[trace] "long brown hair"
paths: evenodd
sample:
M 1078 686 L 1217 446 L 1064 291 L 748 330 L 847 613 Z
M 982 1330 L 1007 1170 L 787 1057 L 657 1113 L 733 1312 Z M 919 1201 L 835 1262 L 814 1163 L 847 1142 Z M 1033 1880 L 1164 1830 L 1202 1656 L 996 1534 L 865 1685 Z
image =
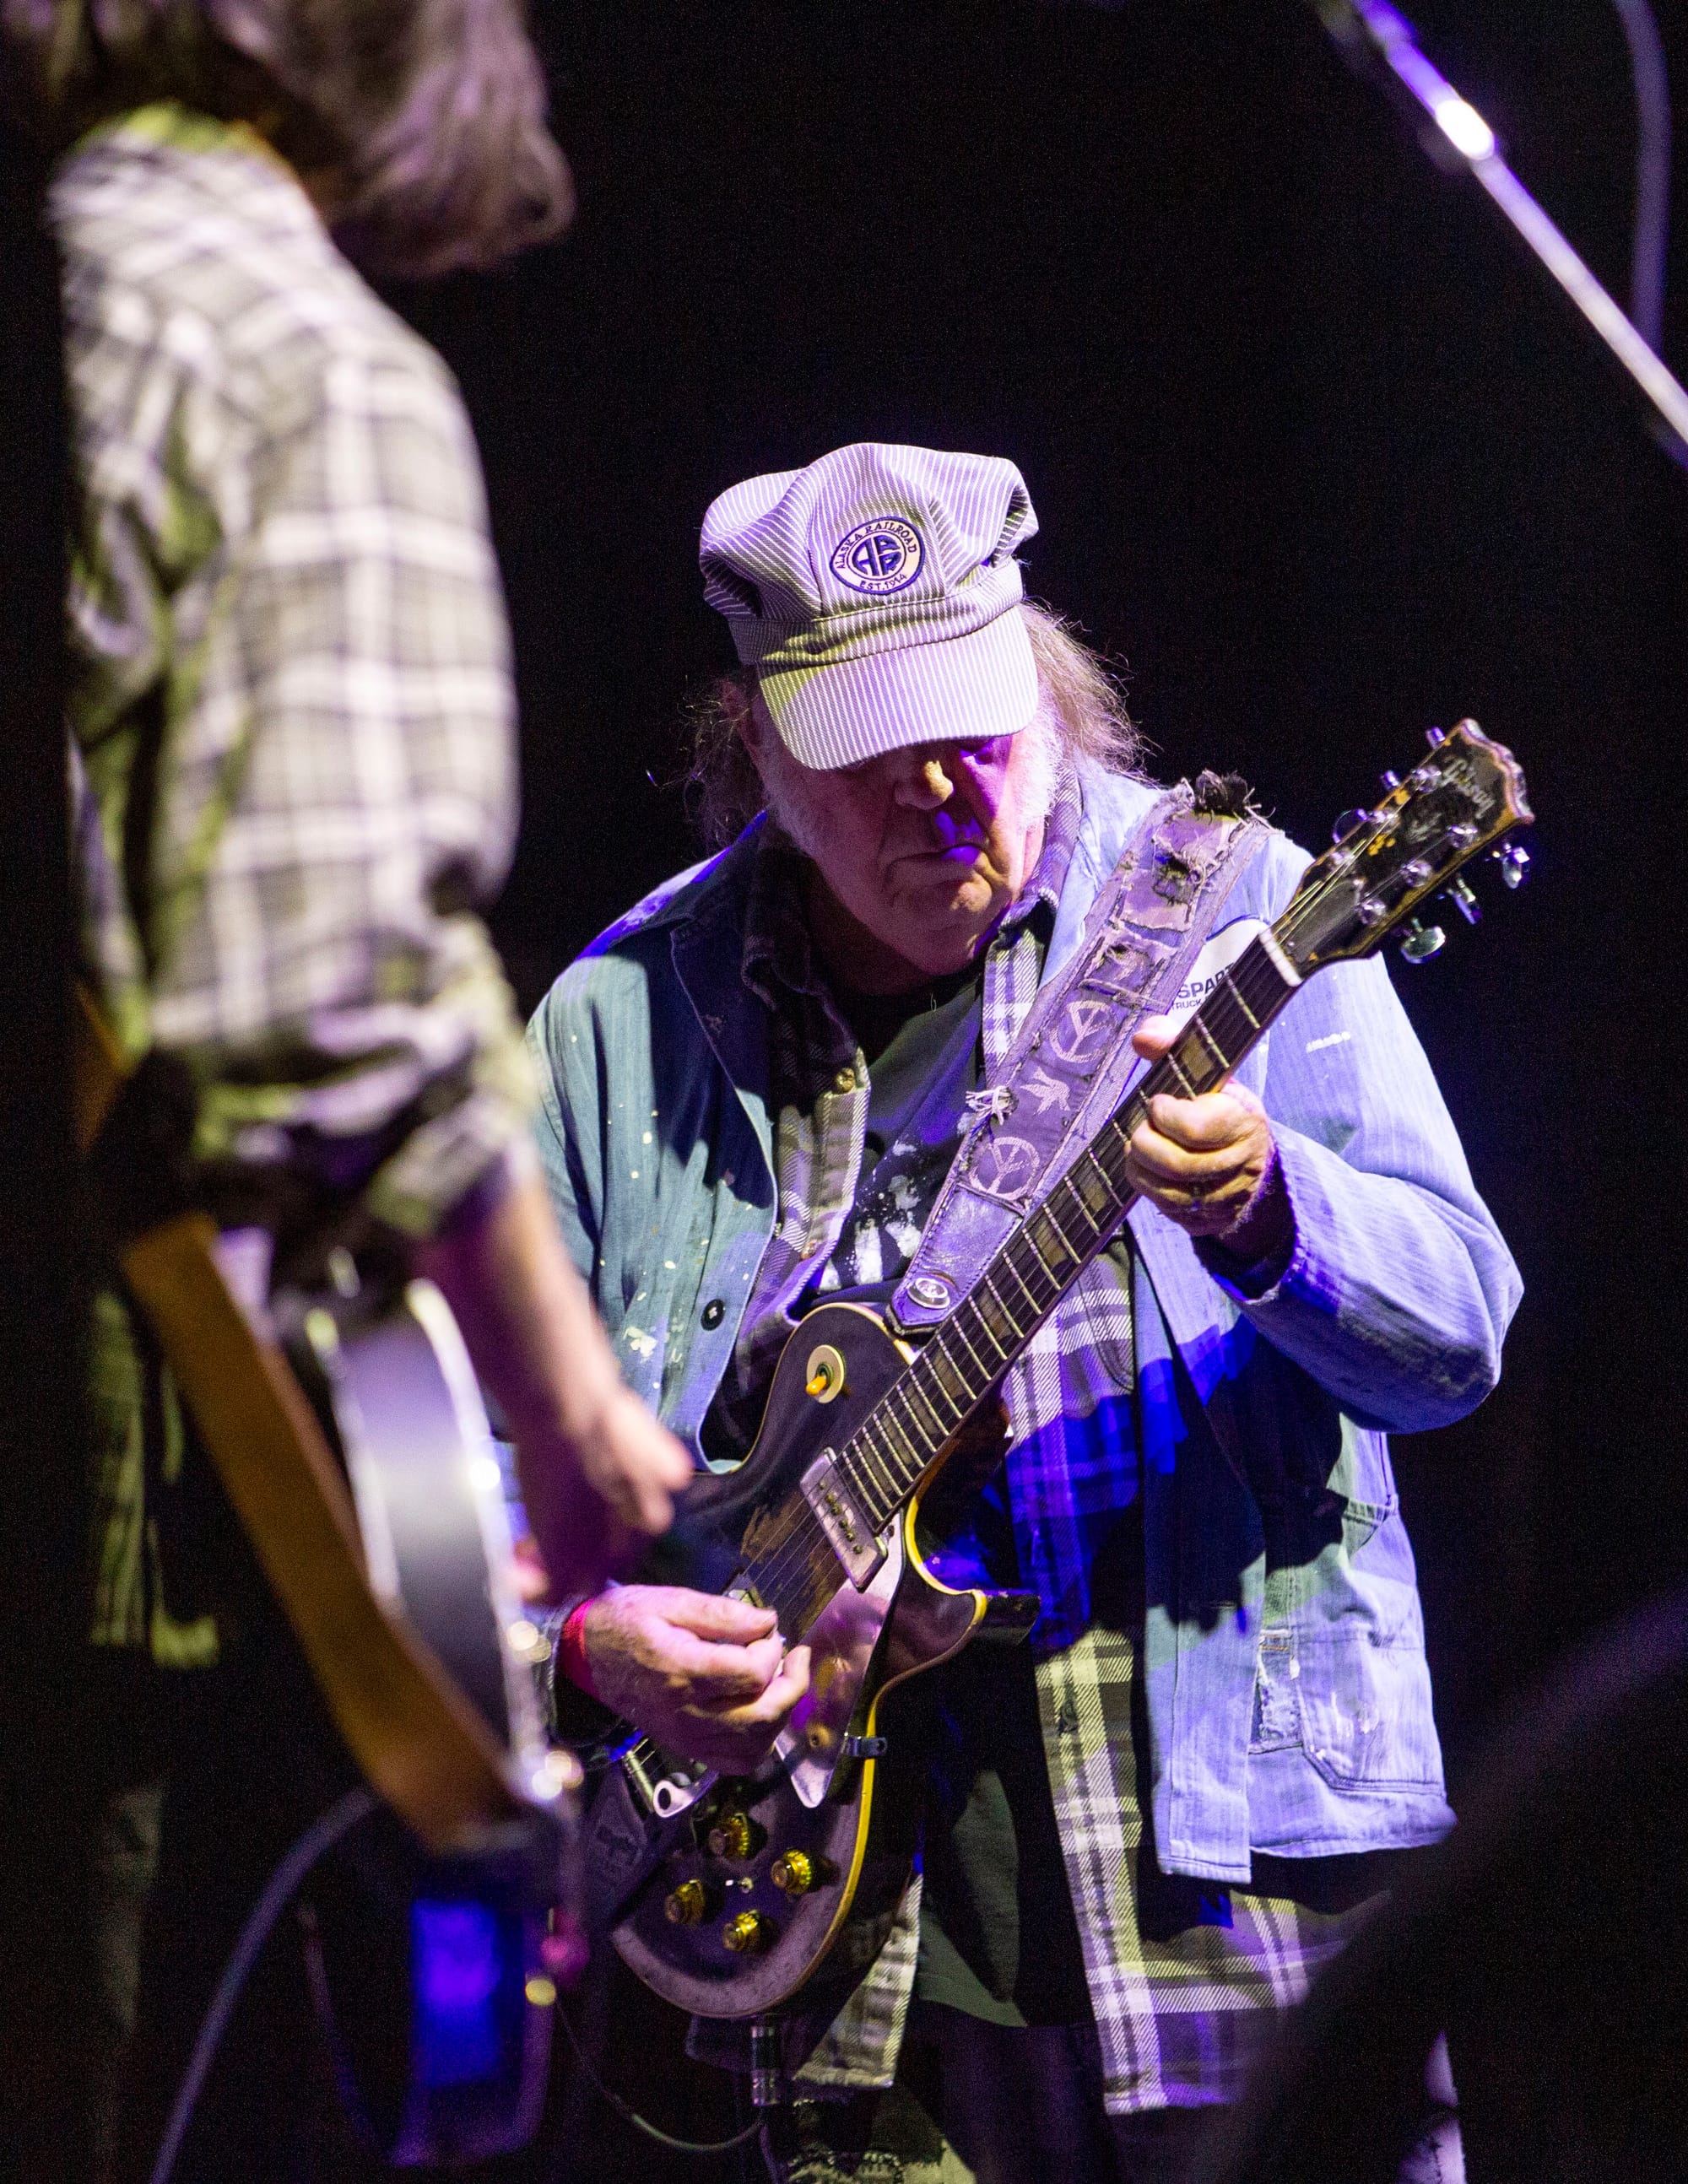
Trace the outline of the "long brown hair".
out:
M 1138 733 L 1129 720 L 1117 679 L 1103 659 L 1078 635 L 1074 626 L 1043 604 L 1026 600 L 1020 607 L 1037 666 L 1042 706 L 1064 754 L 1123 774 L 1135 772 L 1142 756 Z M 739 732 L 755 688 L 754 670 L 744 668 L 716 678 L 701 690 L 688 706 L 687 765 L 683 778 L 688 814 L 706 847 L 713 850 L 727 844 L 767 805 L 762 780 Z
M 335 234 L 350 255 L 371 270 L 413 276 L 489 264 L 561 228 L 573 208 L 567 164 L 546 129 L 543 77 L 526 32 L 521 0 L 0 0 L 0 28 L 9 47 L 14 96 L 48 150 L 62 149 L 97 121 L 166 98 L 222 118 L 252 122 L 301 173 L 333 172 Z

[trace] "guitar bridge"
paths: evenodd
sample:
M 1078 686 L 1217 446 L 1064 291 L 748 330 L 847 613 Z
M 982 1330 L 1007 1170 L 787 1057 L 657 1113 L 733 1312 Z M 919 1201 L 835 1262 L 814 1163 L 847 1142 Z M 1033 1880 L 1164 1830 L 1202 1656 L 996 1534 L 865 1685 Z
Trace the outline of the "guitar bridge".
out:
M 840 1476 L 833 1451 L 824 1451 L 803 1475 L 799 1487 L 857 1591 L 865 1589 L 884 1563 L 886 1550 Z

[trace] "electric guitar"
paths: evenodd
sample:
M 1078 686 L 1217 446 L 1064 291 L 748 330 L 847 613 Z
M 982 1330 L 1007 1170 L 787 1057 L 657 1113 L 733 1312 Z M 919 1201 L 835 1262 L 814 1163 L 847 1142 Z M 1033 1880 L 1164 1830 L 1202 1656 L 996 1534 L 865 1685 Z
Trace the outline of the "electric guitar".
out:
M 543 2103 L 555 1986 L 583 1957 L 575 1845 L 578 1763 L 549 1746 L 532 1676 L 545 1641 L 512 1594 L 510 1535 L 498 1464 L 472 1369 L 445 1299 L 427 1282 L 364 1284 L 348 1253 L 331 1253 L 327 1295 L 276 1299 L 265 1321 L 248 1314 L 226 1276 L 213 1221 L 178 1198 L 158 1146 L 175 1139 L 170 1059 L 154 1053 L 131 1071 L 88 993 L 79 992 L 75 1100 L 77 1132 L 128 1288 L 146 1314 L 349 1758 L 382 1802 L 311 1875 L 309 1970 L 348 2109 L 377 2152 L 395 2163 L 463 2161 L 510 2150 L 531 2137 Z M 159 2155 L 167 2174 L 179 2136 Z
M 306 1885 L 304 1915 L 308 1979 L 343 2103 L 363 2138 L 390 2164 L 455 2164 L 515 2150 L 532 2138 L 544 2100 L 558 1979 L 583 1959 L 583 1943 L 573 1935 L 572 1756 L 551 1752 L 534 1671 L 548 1647 L 514 1592 L 512 1538 L 501 1473 L 473 1368 L 445 1298 L 425 1279 L 364 1291 L 343 1254 L 339 1290 L 277 1305 L 278 1329 L 294 1372 L 343 1468 L 354 1508 L 369 1587 L 384 1614 L 409 1635 L 454 1697 L 468 1702 L 526 1796 L 451 1847 L 429 1846 L 392 1810 L 378 1811 L 327 1858 Z
M 766 1763 L 749 1779 L 723 1779 L 666 1756 L 634 1732 L 607 1772 L 585 1826 L 588 1897 L 635 1975 L 675 2005 L 705 2017 L 756 2016 L 855 1982 L 883 1943 L 908 1880 L 912 1820 L 884 1767 L 883 1711 L 889 1694 L 979 1635 L 1024 1636 L 1036 1617 L 1034 1596 L 993 1592 L 968 1578 L 955 1520 L 972 1495 L 967 1428 L 1028 1343 L 1118 1230 L 1136 1195 L 1124 1176 L 1128 1144 L 1154 1095 L 1217 1089 L 1308 978 L 1331 963 L 1370 956 L 1400 927 L 1409 961 L 1435 953 L 1443 936 L 1418 914 L 1438 889 L 1474 922 L 1477 905 L 1460 868 L 1530 816 L 1521 771 L 1508 752 L 1463 722 L 1369 810 L 1345 815 L 1334 847 L 1309 867 L 1287 910 L 1221 974 L 1164 1058 L 1149 1069 L 1055 1186 L 983 1268 L 966 1296 L 916 1350 L 867 1307 L 840 1303 L 809 1312 L 781 1356 L 756 1443 L 738 1471 L 700 1477 L 687 1494 L 687 1516 L 731 1548 L 729 1591 L 775 1610 L 785 1642 L 811 1646 L 811 1685 Z M 1513 844 L 1495 851 L 1509 885 L 1523 878 L 1528 853 Z

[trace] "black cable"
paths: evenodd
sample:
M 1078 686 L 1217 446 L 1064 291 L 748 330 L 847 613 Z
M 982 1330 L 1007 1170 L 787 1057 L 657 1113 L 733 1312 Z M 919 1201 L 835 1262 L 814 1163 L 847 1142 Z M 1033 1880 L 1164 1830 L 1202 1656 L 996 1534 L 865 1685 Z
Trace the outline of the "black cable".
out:
M 360 1786 L 347 1793 L 307 1828 L 276 1865 L 242 1930 L 209 2005 L 175 2101 L 149 2179 L 149 2184 L 168 2184 L 184 2137 L 238 1996 L 274 1924 L 315 1863 L 342 1837 L 376 1808 L 372 1792 Z
M 668 2150 L 694 2155 L 719 2155 L 748 2144 L 764 2127 L 764 2118 L 759 2115 L 750 2125 L 727 2138 L 715 2142 L 695 2142 L 673 2136 L 644 2118 L 604 2082 L 586 2053 L 567 2017 L 559 2013 L 560 2020 L 583 2074 L 605 2103 L 627 2123 Z M 155 2176 L 152 2184 L 161 2184 Z

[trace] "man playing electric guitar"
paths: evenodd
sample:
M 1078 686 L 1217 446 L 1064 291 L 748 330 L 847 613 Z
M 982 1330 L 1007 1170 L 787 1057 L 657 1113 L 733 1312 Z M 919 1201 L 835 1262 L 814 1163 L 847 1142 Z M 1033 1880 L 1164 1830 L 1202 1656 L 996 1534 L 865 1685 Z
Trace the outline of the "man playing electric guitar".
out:
M 841 2014 L 802 2034 L 814 2174 L 874 2145 L 926 2172 L 1011 2177 L 1178 2178 L 1187 2173 L 1205 2109 L 1234 2098 L 1271 2020 L 1362 1919 L 1398 1860 L 1449 1827 L 1413 1574 L 1383 1435 L 1457 1418 L 1491 1387 L 1519 1286 L 1421 1052 L 1379 966 L 1364 962 L 1311 983 L 1224 1089 L 1155 1101 L 1128 1153 L 1139 1205 L 1005 1378 L 1008 1455 L 975 1511 L 979 1552 L 996 1584 L 1034 1591 L 1040 1613 L 1027 1644 L 972 1646 L 928 1677 L 921 1875 L 877 1959 Z M 848 1298 L 891 1308 L 903 1324 L 966 1289 L 979 1268 L 929 1270 L 920 1250 L 959 1146 L 982 1114 L 1068 1096 L 1053 1051 L 1005 1089 L 1004 1063 L 1039 990 L 1072 959 L 1087 914 L 1160 804 L 1100 666 L 1051 615 L 1023 603 L 1017 553 L 1036 527 L 1021 476 L 1006 460 L 865 444 L 731 489 L 705 516 L 701 564 L 744 662 L 700 716 L 694 769 L 705 823 L 727 850 L 643 902 L 560 979 L 530 1028 L 544 1078 L 541 1145 L 558 1212 L 631 1382 L 711 1468 L 744 1457 L 784 1340 L 812 1307 Z M 762 1608 L 674 1588 L 628 1585 L 575 1609 L 560 1658 L 572 1679 L 666 1749 L 731 1773 L 754 1768 L 804 1692 L 808 1664 Z M 1183 998 L 1287 904 L 1306 859 L 1255 822 Z M 1418 2156 L 1423 2176 L 1455 2174 L 1457 2129 Z M 1136 1052 L 1162 1052 L 1167 1022 L 1139 1017 Z

